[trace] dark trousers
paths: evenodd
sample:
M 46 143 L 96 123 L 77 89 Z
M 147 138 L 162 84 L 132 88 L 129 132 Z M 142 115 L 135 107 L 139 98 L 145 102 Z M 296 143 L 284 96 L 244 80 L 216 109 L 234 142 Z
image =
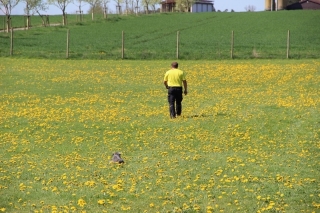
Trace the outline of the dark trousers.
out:
M 181 103 L 183 99 L 183 94 L 182 96 L 183 90 L 182 92 L 182 87 L 169 87 L 168 92 L 168 98 L 169 106 L 170 116 L 171 118 L 175 118 L 176 116 L 180 116 L 182 111 L 182 107 Z

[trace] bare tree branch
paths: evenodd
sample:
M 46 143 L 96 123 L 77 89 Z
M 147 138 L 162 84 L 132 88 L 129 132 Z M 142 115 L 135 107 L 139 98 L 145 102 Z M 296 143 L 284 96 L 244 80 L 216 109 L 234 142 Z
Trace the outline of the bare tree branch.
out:
M 54 5 L 59 8 L 62 12 L 63 18 L 63 25 L 66 25 L 66 8 L 68 5 L 69 4 L 73 2 L 73 0 L 48 0 L 48 3 Z
M 249 5 L 245 7 L 245 10 L 248 12 L 254 12 L 256 9 L 256 7 L 252 5 Z
M 0 0 L 0 6 L 1 12 L 2 10 L 6 17 L 7 32 L 9 32 L 9 31 L 11 27 L 10 24 L 11 26 L 11 12 L 14 7 L 21 1 L 19 0 Z

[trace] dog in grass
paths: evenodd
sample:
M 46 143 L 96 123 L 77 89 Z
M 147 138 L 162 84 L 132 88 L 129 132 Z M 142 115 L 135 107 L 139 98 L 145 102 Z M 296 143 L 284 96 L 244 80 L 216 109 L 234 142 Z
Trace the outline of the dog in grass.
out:
M 111 161 L 109 162 L 114 163 L 121 163 L 119 164 L 124 163 L 124 161 L 121 157 L 121 153 L 117 152 L 115 152 L 112 154 Z

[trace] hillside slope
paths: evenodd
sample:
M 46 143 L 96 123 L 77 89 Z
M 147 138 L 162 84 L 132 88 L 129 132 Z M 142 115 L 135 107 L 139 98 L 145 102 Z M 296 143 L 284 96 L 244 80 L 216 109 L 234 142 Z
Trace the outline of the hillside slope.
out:
M 57 58 L 64 57 L 66 49 L 66 30 L 70 28 L 70 58 L 88 58 L 117 59 L 121 58 L 122 36 L 124 30 L 125 50 L 125 59 L 171 59 L 176 57 L 177 31 L 179 31 L 179 59 L 223 59 L 230 58 L 231 32 L 234 31 L 234 58 L 286 58 L 288 29 L 290 32 L 290 58 L 318 58 L 320 54 L 320 29 L 318 21 L 320 17 L 319 11 L 280 11 L 278 12 L 234 13 L 171 13 L 136 16 L 112 16 L 106 20 L 89 21 L 89 17 L 85 17 L 87 21 L 81 23 L 75 22 L 75 17 L 69 16 L 69 25 L 65 27 L 36 28 L 15 33 L 15 55 L 25 57 L 36 57 Z M 0 56 L 7 56 L 10 40 L 8 34 L 0 34 L 1 41 L 0 46 Z

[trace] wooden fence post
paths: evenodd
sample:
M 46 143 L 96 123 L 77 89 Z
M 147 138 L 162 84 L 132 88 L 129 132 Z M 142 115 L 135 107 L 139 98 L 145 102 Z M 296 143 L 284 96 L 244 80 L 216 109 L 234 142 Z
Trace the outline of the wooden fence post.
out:
M 25 31 L 27 27 L 26 16 L 24 16 L 24 29 Z
M 28 15 L 24 16 L 25 26 L 25 31 L 26 29 L 29 30 L 30 25 L 31 27 L 30 21 L 30 17 L 31 16 Z
M 6 25 L 7 23 L 6 29 L 7 27 L 7 33 L 9 33 L 11 28 L 13 29 L 12 25 L 11 16 L 9 16 L 8 18 L 7 16 Z
M 107 19 L 107 7 L 104 12 L 104 19 Z
M 67 33 L 67 44 L 66 57 L 68 60 L 69 56 L 69 41 L 70 35 L 70 31 L 68 28 Z
M 46 15 L 46 22 L 48 26 L 50 26 L 49 17 L 49 15 Z
M 232 31 L 231 42 L 231 59 L 233 59 L 234 49 L 234 31 Z
M 179 59 L 179 31 L 177 31 L 177 39 L 176 52 L 176 58 Z
M 289 58 L 290 44 L 290 30 L 288 30 L 287 39 L 287 60 Z
M 31 16 L 28 15 L 27 18 L 27 28 L 28 30 L 30 26 L 31 28 Z
M 124 59 L 124 31 L 122 31 L 122 59 Z
M 10 56 L 14 55 L 13 54 L 13 26 L 11 29 L 11 35 L 10 42 L 11 40 L 10 47 Z

